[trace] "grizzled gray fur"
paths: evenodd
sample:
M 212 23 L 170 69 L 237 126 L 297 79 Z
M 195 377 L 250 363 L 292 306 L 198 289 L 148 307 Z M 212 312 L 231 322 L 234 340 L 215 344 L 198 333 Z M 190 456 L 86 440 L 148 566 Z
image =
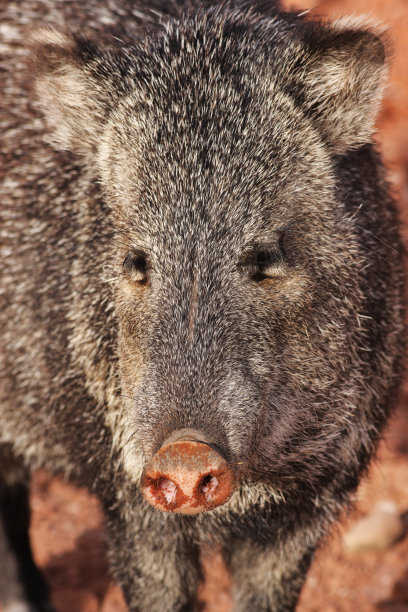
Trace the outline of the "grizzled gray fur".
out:
M 224 3 L 103 1 L 13 0 L 1 3 L 1 233 L 0 554 L 6 569 L 0 575 L 0 592 L 6 611 L 19 602 L 22 610 L 49 610 L 47 588 L 32 560 L 27 532 L 29 520 L 27 493 L 29 472 L 40 466 L 88 486 L 101 500 L 109 533 L 112 567 L 132 611 L 169 612 L 193 610 L 200 574 L 200 545 L 219 546 L 232 576 L 235 611 L 293 611 L 315 548 L 349 499 L 369 461 L 398 391 L 403 347 L 403 279 L 397 217 L 379 157 L 370 142 L 387 70 L 382 38 L 357 19 L 323 24 L 280 11 L 276 4 L 228 0 Z M 191 517 L 150 507 L 141 494 L 141 478 L 145 467 L 169 435 L 188 427 L 201 432 L 227 461 L 238 485 L 226 504 Z

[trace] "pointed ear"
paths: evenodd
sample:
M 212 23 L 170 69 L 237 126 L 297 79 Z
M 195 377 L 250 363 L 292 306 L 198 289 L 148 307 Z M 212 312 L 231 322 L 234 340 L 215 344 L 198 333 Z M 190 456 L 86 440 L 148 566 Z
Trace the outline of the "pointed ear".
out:
M 34 77 L 34 87 L 39 105 L 50 129 L 51 142 L 58 149 L 75 151 L 86 155 L 95 149 L 102 124 L 111 103 L 108 84 L 102 80 L 102 71 L 103 56 L 92 43 L 81 37 L 51 28 L 40 28 L 31 32 L 28 44 L 30 55 L 30 62 Z
M 368 29 L 360 29 L 361 21 L 355 20 L 339 20 L 316 34 L 316 30 L 307 42 L 310 54 L 303 76 L 303 88 L 304 101 L 309 112 L 313 117 L 326 141 L 336 153 L 340 153 L 369 141 L 374 128 L 374 124 L 381 100 L 387 73 L 385 45 L 379 35 Z

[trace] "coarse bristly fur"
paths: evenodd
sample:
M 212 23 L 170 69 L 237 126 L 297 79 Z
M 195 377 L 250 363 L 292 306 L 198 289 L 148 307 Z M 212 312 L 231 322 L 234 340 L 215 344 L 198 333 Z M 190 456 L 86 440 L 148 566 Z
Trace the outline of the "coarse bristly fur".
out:
M 220 4 L 209 1 L 135 3 L 129 0 L 48 1 L 10 0 L 1 5 L 1 260 L 0 317 L 2 339 L 0 405 L 0 553 L 7 569 L 0 577 L 0 594 L 5 609 L 49 611 L 47 588 L 32 560 L 28 539 L 28 472 L 40 466 L 87 485 L 101 500 L 109 531 L 112 565 L 131 611 L 170 612 L 193 610 L 200 573 L 200 546 L 209 542 L 220 547 L 232 576 L 235 611 L 293 611 L 315 548 L 357 487 L 395 400 L 401 375 L 404 329 L 402 254 L 396 213 L 379 156 L 370 142 L 387 70 L 385 45 L 376 30 L 358 20 L 322 23 L 281 11 L 276 4 L 228 0 Z M 233 467 L 239 485 L 227 504 L 193 517 L 163 513 L 149 506 L 139 491 L 142 469 L 172 432 L 185 427 L 203 431 Z

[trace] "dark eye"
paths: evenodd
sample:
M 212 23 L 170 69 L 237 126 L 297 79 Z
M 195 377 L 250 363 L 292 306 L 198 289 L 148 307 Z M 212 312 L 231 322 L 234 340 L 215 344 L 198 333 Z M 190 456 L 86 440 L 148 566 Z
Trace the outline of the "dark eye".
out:
M 276 241 L 268 244 L 264 243 L 255 245 L 244 256 L 241 261 L 241 268 L 253 281 L 258 282 L 269 279 L 275 279 L 287 275 L 287 260 L 284 245 L 284 232 L 282 231 L 277 237 Z
M 282 275 L 283 271 L 283 266 L 285 262 L 285 255 L 282 247 L 278 245 L 274 245 L 273 247 L 255 253 L 253 259 L 251 267 L 251 274 L 254 281 L 261 281 L 268 278 L 275 278 Z
M 146 257 L 143 253 L 139 252 L 133 252 L 127 254 L 123 262 L 123 266 L 130 280 L 136 283 L 141 284 L 146 284 L 148 277 L 148 266 Z

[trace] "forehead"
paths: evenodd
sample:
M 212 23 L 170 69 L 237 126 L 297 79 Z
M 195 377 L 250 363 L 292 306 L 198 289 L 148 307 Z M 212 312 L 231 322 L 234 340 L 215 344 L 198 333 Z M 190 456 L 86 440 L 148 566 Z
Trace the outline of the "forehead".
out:
M 242 40 L 222 44 L 205 41 L 196 34 L 192 39 L 178 38 L 177 45 L 169 43 L 150 57 L 149 74 L 123 107 L 116 115 L 122 134 L 117 144 L 128 148 L 119 163 L 121 175 L 126 177 L 127 193 L 125 210 L 130 220 L 134 218 L 136 227 L 149 226 L 150 231 L 158 233 L 165 222 L 168 236 L 170 228 L 180 232 L 205 230 L 209 234 L 212 227 L 223 227 L 225 234 L 251 229 L 256 233 L 262 228 L 276 229 L 287 223 L 296 213 L 296 202 L 312 199 L 313 189 L 319 189 L 320 175 L 318 171 L 326 156 L 309 121 L 282 87 L 280 69 L 262 49 L 257 52 L 249 45 L 250 52 L 243 56 Z M 314 182 L 311 190 L 311 175 Z

